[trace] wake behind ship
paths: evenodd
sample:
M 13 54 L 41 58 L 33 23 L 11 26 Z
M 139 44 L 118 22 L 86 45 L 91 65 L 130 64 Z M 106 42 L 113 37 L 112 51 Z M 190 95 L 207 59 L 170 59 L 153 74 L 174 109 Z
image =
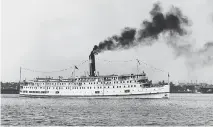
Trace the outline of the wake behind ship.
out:
M 20 89 L 20 96 L 44 97 L 53 96 L 65 96 L 83 98 L 169 98 L 169 91 L 170 93 L 169 83 L 159 86 L 155 86 L 151 84 L 144 72 L 139 74 L 116 75 L 109 75 L 101 76 L 96 73 L 95 66 L 95 56 L 92 51 L 89 57 L 90 76 L 83 76 L 79 78 L 74 77 L 65 79 L 61 78 L 56 79 L 50 78 L 37 78 L 33 80 L 22 83 Z

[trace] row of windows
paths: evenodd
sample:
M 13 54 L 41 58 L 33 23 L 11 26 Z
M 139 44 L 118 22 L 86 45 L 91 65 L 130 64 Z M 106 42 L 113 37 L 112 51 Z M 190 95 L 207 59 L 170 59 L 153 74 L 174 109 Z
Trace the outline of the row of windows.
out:
M 49 85 L 66 85 L 67 83 L 33 83 L 36 85 L 43 85 L 41 84 L 46 85 L 44 84 Z M 69 83 L 67 84 L 71 85 L 73 83 Z
M 24 86 L 23 88 L 35 89 L 39 88 L 42 89 L 46 89 L 44 88 L 49 89 L 52 87 L 28 87 Z M 63 87 L 55 87 L 57 89 L 63 89 Z M 54 89 L 54 87 L 52 88 Z
M 124 90 L 125 93 L 129 93 L 131 91 L 129 90 Z M 95 91 L 95 94 L 99 94 L 101 92 L 99 91 Z M 133 89 L 133 91 L 134 91 L 134 90 Z M 107 90 L 107 92 L 108 92 L 108 91 Z
M 29 91 L 29 93 L 49 93 L 49 91 Z M 27 91 L 26 92 L 27 94 Z
M 92 83 L 92 82 L 88 84 L 112 84 L 113 82 L 94 82 Z M 114 81 L 115 84 L 116 83 L 132 83 L 137 81 Z M 84 84 L 85 84 L 85 83 L 84 82 Z
M 121 81 L 107 82 L 89 82 L 89 84 L 110 84 L 115 83 L 113 84 L 118 83 L 131 83 L 138 82 L 136 80 L 134 81 Z M 74 84 L 72 83 L 46 83 L 47 86 L 48 85 L 64 85 L 68 84 L 69 85 Z M 45 83 L 34 83 L 35 85 L 39 85 L 43 84 L 44 86 Z M 85 84 L 87 83 L 83 83 L 79 82 L 81 83 L 74 83 L 75 84 Z
M 113 79 L 115 79 L 113 80 L 118 79 L 123 77 L 105 77 L 103 78 L 77 78 L 74 80 L 81 81 L 85 81 L 98 80 L 96 79 L 101 80 Z M 137 75 L 133 76 L 125 76 L 125 78 L 138 78 L 142 76 L 143 75 Z M 69 79 L 69 81 L 70 81 L 70 80 Z
M 29 93 L 49 93 L 49 91 L 29 91 Z M 129 93 L 131 91 L 128 89 L 123 91 L 126 93 Z M 101 92 L 99 91 L 95 91 L 96 94 L 99 94 Z M 59 94 L 59 91 L 55 91 L 55 94 Z M 23 91 L 23 93 L 28 93 L 28 91 Z M 146 91 L 148 90 L 146 89 L 145 89 Z M 154 91 L 156 90 L 155 88 Z M 134 91 L 133 89 L 132 91 Z M 108 92 L 107 90 L 106 92 Z M 115 92 L 114 90 L 113 92 Z M 86 93 L 85 91 L 84 93 Z M 139 90 L 138 89 L 138 91 L 139 91 Z M 121 91 L 120 90 L 120 92 L 121 92 Z
M 125 88 L 136 87 L 136 85 L 124 85 L 122 86 L 107 86 L 101 87 L 103 86 L 91 87 L 64 87 L 67 89 L 93 89 L 91 88 L 97 89 L 101 89 L 105 88 L 103 89 L 108 88 L 123 88 L 121 87 Z M 52 89 L 63 89 L 63 87 L 52 87 Z M 29 87 L 30 89 L 34 89 L 32 88 L 37 89 L 37 87 L 36 87 Z M 51 89 L 51 87 L 46 87 L 46 89 Z M 41 90 L 42 88 L 45 89 L 45 87 L 40 87 Z M 139 86 L 142 87 L 142 85 Z M 26 88 L 28 88 L 27 86 Z

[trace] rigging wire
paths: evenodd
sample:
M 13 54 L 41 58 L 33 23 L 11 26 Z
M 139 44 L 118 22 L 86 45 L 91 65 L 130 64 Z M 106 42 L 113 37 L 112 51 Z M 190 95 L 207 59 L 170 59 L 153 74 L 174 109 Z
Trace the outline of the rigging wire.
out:
M 153 66 L 151 64 L 148 64 L 145 62 L 138 59 L 137 60 L 140 66 L 140 62 L 142 62 L 144 64 L 148 66 L 151 68 L 158 71 L 165 72 L 167 73 L 167 71 L 160 69 Z M 140 62 L 139 62 L 140 61 Z
M 89 60 L 86 60 L 81 63 L 77 65 L 74 65 L 64 69 L 53 71 L 40 71 L 27 68 L 25 68 L 21 67 L 21 69 L 33 72 L 46 73 L 50 73 L 61 72 L 66 71 L 70 69 L 71 69 L 77 66 L 77 67 L 82 65 L 83 64 Z M 73 67 L 73 66 L 74 66 L 74 67 Z
M 157 68 L 153 66 L 152 65 L 145 62 L 141 60 L 137 59 L 136 60 L 139 64 L 140 66 L 141 64 L 142 63 L 148 67 L 152 69 L 157 71 L 166 72 L 167 74 L 167 71 Z M 111 63 L 112 62 L 130 62 L 135 61 L 134 58 L 133 60 L 129 60 L 121 61 L 123 60 L 117 61 L 119 60 L 114 61 L 106 60 L 101 60 L 103 61 Z M 97 59 L 100 60 L 102 59 Z M 141 62 L 141 63 L 140 64 L 140 62 Z
M 75 68 L 76 66 L 78 67 L 89 61 L 90 60 L 86 60 L 81 63 L 77 65 L 74 65 L 64 69 L 53 71 L 40 71 L 27 68 L 23 68 L 23 66 L 21 69 L 33 72 L 46 73 L 53 73 L 66 71 L 70 69 Z M 147 63 L 141 60 L 137 59 L 136 60 L 137 61 L 139 65 L 143 65 L 140 63 L 142 63 L 148 67 L 154 70 L 168 73 L 169 72 L 155 67 L 150 64 Z M 98 60 L 110 63 L 115 62 L 129 62 L 136 61 L 134 60 L 136 59 L 128 60 L 112 60 L 114 61 L 109 60 L 97 59 Z
M 105 62 L 130 62 L 134 60 L 124 60 L 126 61 L 122 60 L 112 60 L 114 61 L 107 60 L 97 59 Z

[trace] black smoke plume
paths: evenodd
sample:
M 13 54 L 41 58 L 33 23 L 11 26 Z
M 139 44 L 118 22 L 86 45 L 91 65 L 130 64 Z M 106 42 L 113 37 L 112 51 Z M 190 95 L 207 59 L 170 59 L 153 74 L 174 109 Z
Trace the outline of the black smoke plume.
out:
M 164 14 L 162 13 L 162 9 L 160 5 L 160 3 L 155 3 L 157 4 L 154 4 L 153 8 L 150 12 L 151 17 L 151 21 L 146 20 L 142 22 L 142 27 L 137 30 L 134 28 L 127 27 L 123 29 L 120 35 L 115 35 L 101 42 L 97 45 L 94 46 L 93 50 L 96 54 L 107 50 L 111 50 L 128 49 L 135 46 L 139 45 L 141 43 L 146 43 L 145 39 L 151 39 L 151 41 L 154 39 L 158 39 L 159 34 L 166 32 L 169 32 L 170 37 L 171 36 L 178 35 L 182 36 L 187 34 L 187 31 L 183 28 L 186 26 L 190 25 L 188 18 L 182 15 L 182 13 L 180 9 L 175 7 L 172 7 L 169 12 L 168 12 Z
M 155 4 L 154 3 L 154 7 L 150 12 L 151 18 L 152 16 L 152 21 L 143 21 L 142 26 L 142 27 L 139 31 L 139 38 L 138 36 L 139 41 L 140 41 L 147 38 L 158 39 L 159 34 L 165 32 L 170 32 L 168 33 L 172 36 L 177 34 L 182 36 L 187 34 L 187 32 L 184 28 L 184 26 L 186 26 L 190 25 L 189 21 L 187 17 L 183 16 L 181 11 L 179 8 L 173 7 L 170 10 L 170 11 L 165 14 L 162 13 L 162 9 L 159 3 Z
M 121 32 L 121 35 L 115 35 L 107 39 L 102 42 L 100 42 L 98 46 L 96 45 L 94 46 L 93 51 L 95 51 L 95 53 L 99 53 L 106 50 L 116 50 L 120 48 L 130 48 L 132 46 L 135 39 L 136 31 L 136 29 L 127 27 Z

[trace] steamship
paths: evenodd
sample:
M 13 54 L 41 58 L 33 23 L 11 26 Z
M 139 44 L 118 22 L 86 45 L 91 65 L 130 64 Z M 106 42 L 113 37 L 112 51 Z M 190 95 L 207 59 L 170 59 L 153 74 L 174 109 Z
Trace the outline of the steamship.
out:
M 95 65 L 95 56 L 92 51 L 89 57 L 90 76 L 73 77 L 65 79 L 61 77 L 56 79 L 52 78 L 35 78 L 34 80 L 26 81 L 22 81 L 20 89 L 20 96 L 37 97 L 61 97 L 68 96 L 66 97 L 85 98 L 169 98 L 169 91 L 170 93 L 169 83 L 161 85 L 152 85 L 144 72 L 136 74 L 116 75 L 107 75 L 103 76 L 96 74 Z

